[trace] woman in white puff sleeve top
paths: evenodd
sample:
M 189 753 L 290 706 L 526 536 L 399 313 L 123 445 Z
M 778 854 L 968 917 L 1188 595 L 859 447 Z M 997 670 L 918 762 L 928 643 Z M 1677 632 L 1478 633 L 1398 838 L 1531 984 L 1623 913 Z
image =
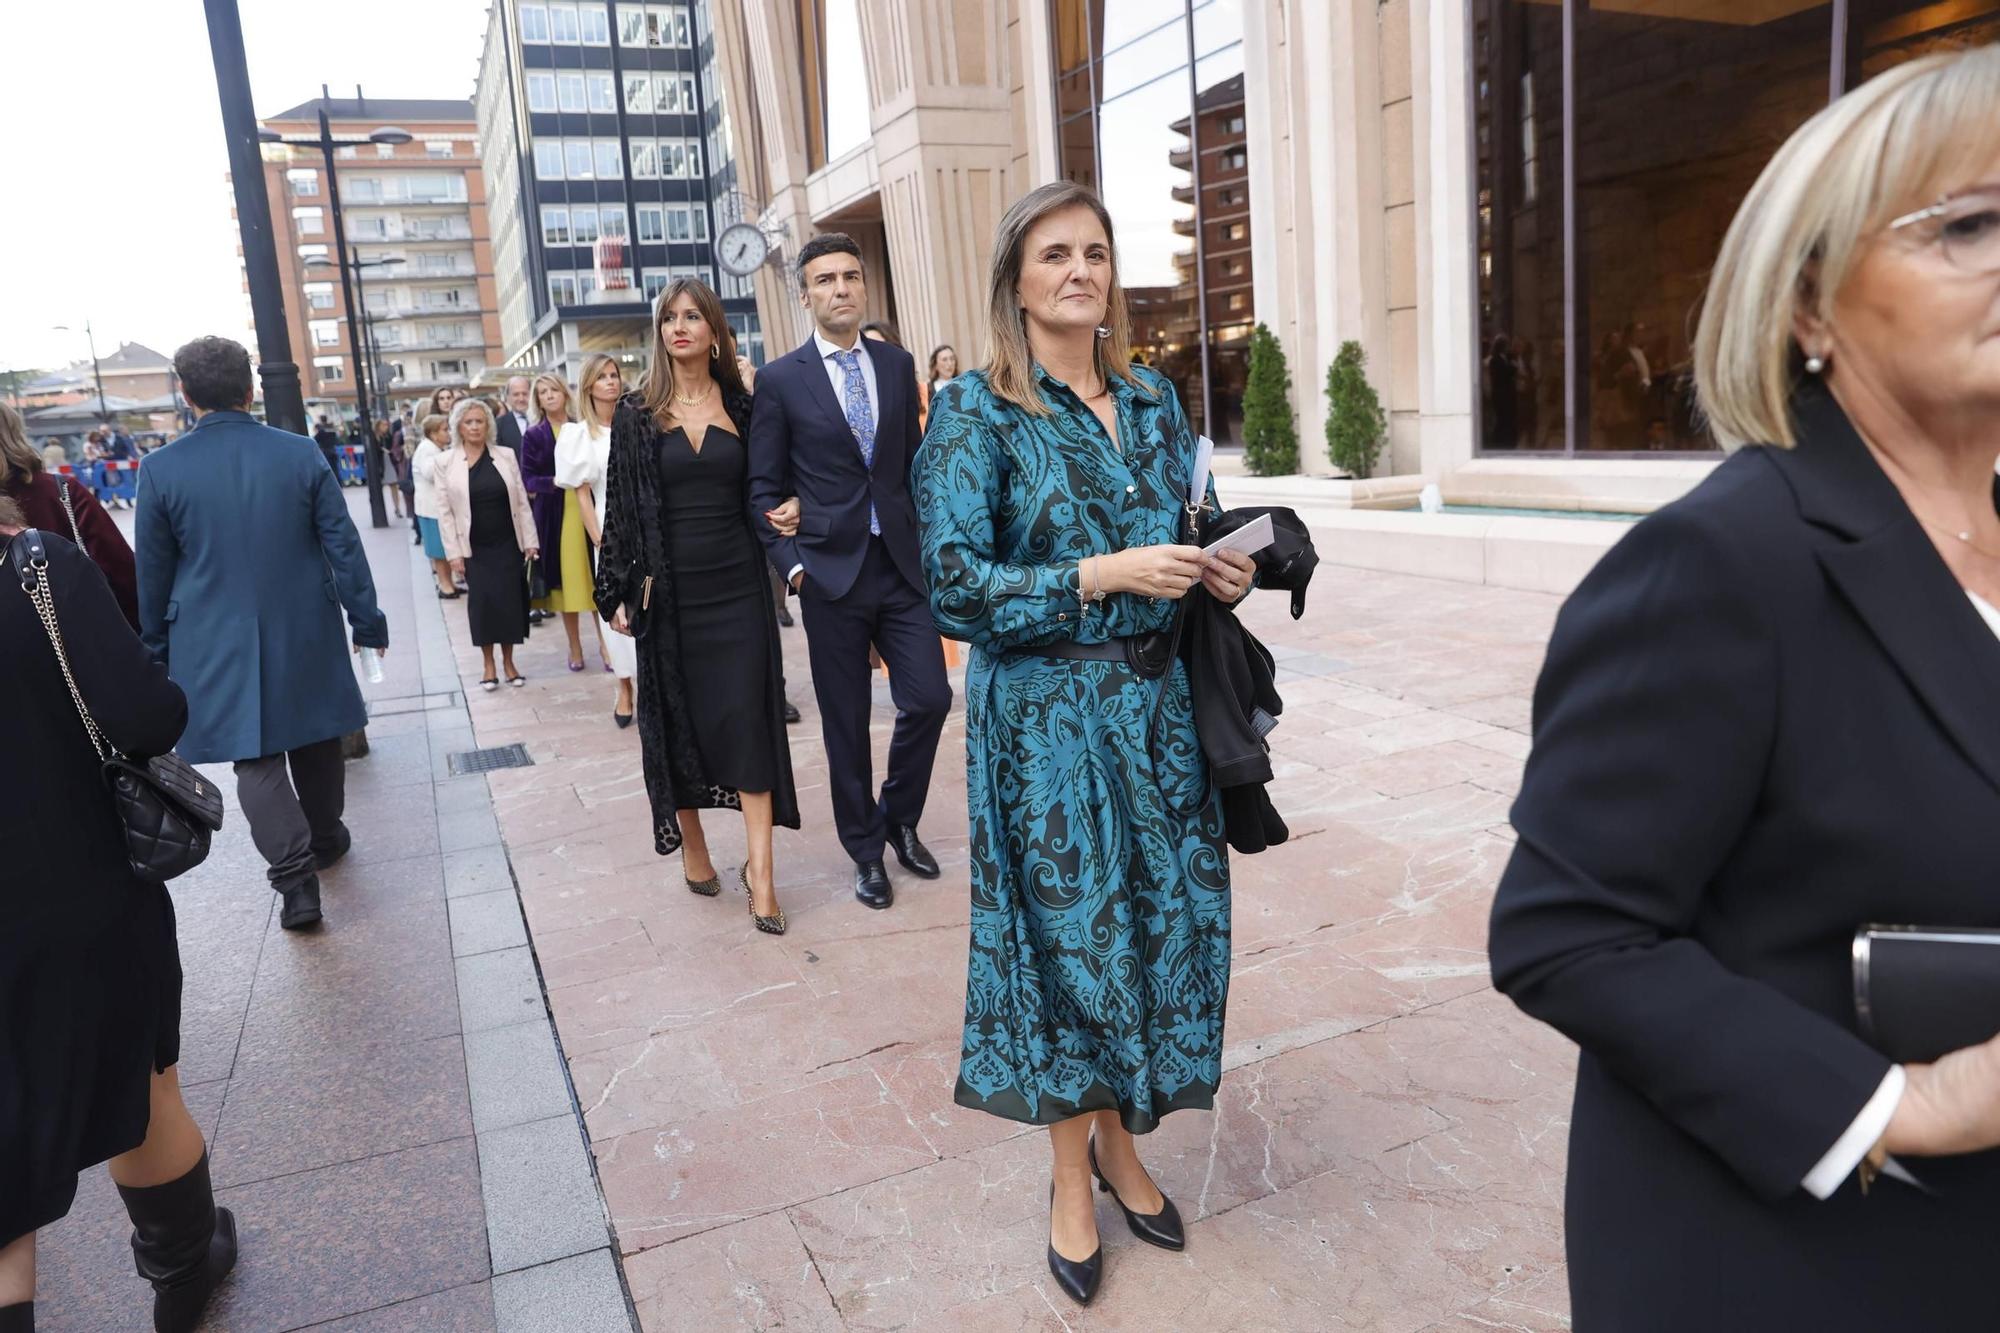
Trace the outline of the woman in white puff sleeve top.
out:
M 611 420 L 625 387 L 617 360 L 601 353 L 587 357 L 575 391 L 579 418 L 562 425 L 555 447 L 555 481 L 559 487 L 576 491 L 582 519 L 594 553 L 601 544 L 603 535 L 601 515 L 609 509 L 606 490 L 611 440 Z M 616 674 L 618 684 L 613 717 L 619 728 L 630 727 L 634 711 L 633 679 L 636 671 L 636 647 L 631 637 L 613 631 L 599 616 L 599 633 L 610 669 Z

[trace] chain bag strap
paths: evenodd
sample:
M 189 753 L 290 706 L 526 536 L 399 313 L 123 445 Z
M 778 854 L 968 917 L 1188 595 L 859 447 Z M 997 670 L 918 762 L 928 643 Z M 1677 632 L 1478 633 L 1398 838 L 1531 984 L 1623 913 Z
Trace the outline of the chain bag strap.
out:
M 80 550 L 89 555 L 88 549 L 81 533 L 70 490 L 71 481 L 57 474 L 55 481 L 61 503 L 68 520 L 74 542 Z
M 11 543 L 12 564 L 23 590 L 36 610 L 51 645 L 74 706 L 98 758 L 117 813 L 124 828 L 127 858 L 133 872 L 142 878 L 162 883 L 188 871 L 207 857 L 213 833 L 221 828 L 223 812 L 221 793 L 186 761 L 173 752 L 144 761 L 129 760 L 116 751 L 91 715 L 73 675 L 49 585 L 47 551 L 39 530 L 25 529 Z

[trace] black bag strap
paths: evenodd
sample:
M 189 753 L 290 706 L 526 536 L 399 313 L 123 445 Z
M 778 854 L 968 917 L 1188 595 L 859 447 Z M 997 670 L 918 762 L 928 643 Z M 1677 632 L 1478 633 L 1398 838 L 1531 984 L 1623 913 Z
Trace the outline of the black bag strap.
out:
M 47 575 L 48 561 L 45 544 L 40 530 L 29 528 L 21 531 L 10 545 L 11 561 L 23 591 L 34 605 L 53 649 L 74 705 L 101 763 L 117 756 L 116 750 L 108 743 L 88 709 L 74 678 L 57 618 Z

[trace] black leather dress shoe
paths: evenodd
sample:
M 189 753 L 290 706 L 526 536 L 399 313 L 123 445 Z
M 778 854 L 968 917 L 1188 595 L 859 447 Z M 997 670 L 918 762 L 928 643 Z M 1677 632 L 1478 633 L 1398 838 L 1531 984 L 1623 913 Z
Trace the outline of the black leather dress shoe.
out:
M 893 901 L 893 891 L 881 859 L 857 863 L 854 882 L 856 898 L 865 906 L 877 910 L 889 908 Z
M 319 923 L 322 919 L 319 885 L 316 877 L 309 878 L 281 891 L 281 927 L 287 930 L 302 930 Z
M 1103 1250 L 1101 1246 L 1083 1261 L 1072 1261 L 1060 1255 L 1051 1242 L 1047 1252 L 1048 1263 L 1052 1275 L 1062 1290 L 1080 1305 L 1088 1305 L 1094 1297 L 1101 1283 Z M 1053 1183 L 1050 1196 L 1053 1209 Z
M 799 723 L 801 719 L 800 711 L 791 701 L 785 700 L 783 706 L 783 717 L 786 724 L 791 725 Z
M 900 864 L 911 873 L 925 879 L 937 879 L 942 875 L 937 861 L 920 840 L 914 826 L 889 826 L 889 841 Z
M 1171 1200 L 1162 1193 L 1163 1208 L 1156 1214 L 1139 1214 L 1126 1207 L 1106 1178 L 1096 1162 L 1094 1136 L 1089 1145 L 1090 1166 L 1102 1191 L 1110 1194 L 1119 1207 L 1132 1233 L 1142 1241 L 1167 1250 L 1180 1251 L 1185 1248 L 1185 1232 L 1178 1210 Z

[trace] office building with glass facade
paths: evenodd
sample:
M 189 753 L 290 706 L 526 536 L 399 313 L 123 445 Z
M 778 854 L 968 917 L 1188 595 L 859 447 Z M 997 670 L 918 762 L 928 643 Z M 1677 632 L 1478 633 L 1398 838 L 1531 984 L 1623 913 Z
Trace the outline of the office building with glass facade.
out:
M 716 238 L 740 213 L 736 159 L 719 79 L 709 0 L 645 4 L 498 0 L 491 6 L 474 101 L 489 189 L 502 338 L 509 368 L 561 367 L 573 375 L 590 352 L 610 351 L 638 370 L 650 347 L 650 302 L 673 278 L 695 275 L 718 290 L 744 351 L 761 361 L 762 333 L 750 283 L 720 273 L 714 253 Z
M 1288 354 L 1304 471 L 1325 473 L 1323 383 L 1342 342 L 1360 343 L 1391 426 L 1377 474 L 1441 480 L 1449 497 L 1488 502 L 1653 506 L 1687 488 L 1718 458 L 1691 411 L 1687 348 L 1706 272 L 1737 203 L 1775 147 L 1833 94 L 1913 53 L 1992 38 L 2000 18 L 1993 0 L 1954 6 L 1796 0 L 1291 0 L 716 0 L 725 81 L 744 89 L 766 173 L 762 220 L 783 253 L 823 228 L 853 232 L 871 259 L 871 300 L 918 356 L 951 342 L 968 365 L 983 360 L 984 287 L 994 226 L 1008 202 L 1044 180 L 1072 178 L 1097 188 L 1115 218 L 1138 355 L 1172 376 L 1193 419 L 1222 444 L 1239 440 L 1248 333 L 1266 323 Z M 757 288 L 776 353 L 807 334 L 796 296 L 773 266 Z

